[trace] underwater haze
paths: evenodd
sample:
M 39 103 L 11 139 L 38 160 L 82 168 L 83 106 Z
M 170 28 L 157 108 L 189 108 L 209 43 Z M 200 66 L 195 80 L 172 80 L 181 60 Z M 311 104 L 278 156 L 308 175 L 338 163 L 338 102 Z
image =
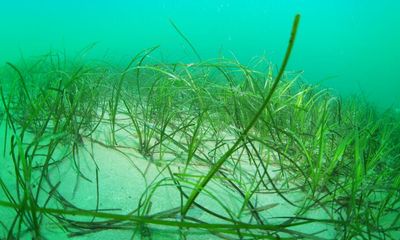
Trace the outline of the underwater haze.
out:
M 365 239 L 400 240 L 400 58 L 399 1 L 266 1 L 178 0 L 172 1 L 6 1 L 2 0 L 0 8 L 0 239 L 148 240 L 263 239 L 357 240 Z
M 64 51 L 72 55 L 93 44 L 97 44 L 90 52 L 94 58 L 104 58 L 109 61 L 124 62 L 141 50 L 158 45 L 162 46 L 157 53 L 166 61 L 178 61 L 188 62 L 197 60 L 190 48 L 170 24 L 171 19 L 192 43 L 203 60 L 221 57 L 236 58 L 246 65 L 255 57 L 263 57 L 276 64 L 281 60 L 287 42 L 286 38 L 293 16 L 297 13 L 302 13 L 302 21 L 295 50 L 288 70 L 304 70 L 304 77 L 308 82 L 321 84 L 343 95 L 355 94 L 364 97 L 374 104 L 384 108 L 400 105 L 400 62 L 400 2 L 395 0 L 370 1 L 352 0 L 321 1 L 259 0 L 242 1 L 236 0 L 213 0 L 191 1 L 176 0 L 132 1 L 125 0 L 105 1 L 80 1 L 20 0 L 20 1 L 0 1 L 0 61 L 3 66 L 6 61 L 15 62 L 21 59 L 44 54 L 50 51 Z

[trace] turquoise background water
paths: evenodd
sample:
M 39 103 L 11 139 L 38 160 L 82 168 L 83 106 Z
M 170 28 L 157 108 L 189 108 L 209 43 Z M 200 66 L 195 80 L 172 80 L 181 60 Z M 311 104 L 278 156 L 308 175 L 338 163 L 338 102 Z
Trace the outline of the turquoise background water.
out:
M 94 43 L 96 47 L 90 51 L 91 57 L 122 63 L 139 51 L 157 45 L 161 47 L 156 57 L 166 61 L 194 61 L 195 57 L 189 47 L 171 26 L 169 19 L 173 20 L 180 29 L 191 41 L 204 60 L 221 56 L 234 57 L 248 65 L 254 57 L 264 57 L 273 62 L 279 64 L 286 47 L 292 21 L 295 13 L 301 13 L 302 17 L 298 37 L 289 67 L 292 70 L 304 70 L 304 76 L 307 81 L 333 88 L 335 92 L 346 95 L 357 94 L 380 106 L 387 107 L 400 104 L 400 0 L 344 0 L 326 1 L 264 0 L 200 0 L 140 1 L 116 0 L 112 1 L 76 0 L 41 1 L 26 0 L 22 1 L 0 1 L 0 64 L 4 65 L 5 61 L 15 62 L 22 57 L 36 56 L 54 50 L 75 54 Z

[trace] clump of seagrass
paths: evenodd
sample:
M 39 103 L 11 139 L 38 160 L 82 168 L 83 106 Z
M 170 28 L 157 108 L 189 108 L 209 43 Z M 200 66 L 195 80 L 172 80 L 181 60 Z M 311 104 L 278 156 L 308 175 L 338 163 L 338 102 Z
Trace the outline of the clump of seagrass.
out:
M 5 67 L 9 72 L 0 88 L 2 123 L 4 129 L 1 164 L 7 166 L 5 175 L 0 175 L 0 212 L 6 217 L 0 219 L 0 238 L 10 239 L 29 238 L 39 239 L 49 233 L 44 226 L 54 223 L 63 236 L 76 237 L 91 234 L 94 238 L 104 230 L 122 230 L 133 238 L 157 238 L 171 233 L 171 238 L 192 239 L 198 235 L 219 239 L 255 239 L 259 238 L 280 239 L 352 239 L 357 238 L 394 239 L 400 223 L 400 175 L 398 163 L 400 159 L 400 118 L 392 111 L 382 114 L 359 99 L 343 99 L 333 95 L 326 89 L 304 83 L 301 79 L 301 72 L 289 72 L 285 70 L 293 45 L 300 17 L 296 15 L 288 48 L 281 67 L 275 75 L 272 65 L 266 65 L 267 73 L 231 60 L 202 61 L 195 48 L 172 21 L 173 27 L 198 57 L 199 63 L 153 63 L 150 56 L 158 47 L 147 49 L 134 56 L 127 66 L 121 69 L 103 65 L 60 61 L 63 57 L 52 54 L 25 67 L 10 63 Z M 145 190 L 139 191 L 138 182 L 130 183 L 135 196 L 126 196 L 130 204 L 104 201 L 102 174 L 110 169 L 99 166 L 95 149 L 120 154 L 125 158 L 109 158 L 109 164 L 127 159 L 138 176 L 128 175 L 146 185 Z M 92 184 L 94 199 L 90 207 L 73 199 L 83 181 Z M 57 178 L 58 173 L 66 169 L 73 167 L 73 178 Z M 65 183 L 71 184 L 73 179 L 76 183 L 71 194 L 62 188 Z M 146 166 L 138 166 L 145 161 Z

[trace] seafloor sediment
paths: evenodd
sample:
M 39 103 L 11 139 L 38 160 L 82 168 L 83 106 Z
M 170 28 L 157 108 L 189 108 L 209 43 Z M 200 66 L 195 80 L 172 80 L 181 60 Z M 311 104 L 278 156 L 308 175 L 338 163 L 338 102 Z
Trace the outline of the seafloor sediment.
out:
M 253 69 L 233 61 L 223 60 L 189 64 L 145 63 L 146 51 L 126 68 L 122 69 L 91 62 L 62 62 L 51 56 L 21 67 L 12 65 L 1 71 L 1 128 L 2 150 L 0 177 L 0 237 L 10 239 L 40 238 L 57 239 L 72 237 L 79 239 L 261 239 L 362 239 L 367 238 L 396 239 L 400 225 L 400 172 L 400 127 L 399 114 L 391 110 L 379 111 L 359 98 L 340 98 L 323 89 L 304 83 L 299 72 L 286 72 L 263 112 L 257 114 L 270 93 L 275 74 L 270 66 Z

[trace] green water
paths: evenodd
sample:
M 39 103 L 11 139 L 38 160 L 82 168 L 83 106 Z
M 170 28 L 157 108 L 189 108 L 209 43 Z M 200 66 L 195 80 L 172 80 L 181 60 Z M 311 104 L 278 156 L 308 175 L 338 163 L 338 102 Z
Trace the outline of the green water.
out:
M 211 239 L 311 239 L 315 240 L 400 239 L 400 74 L 398 60 L 400 56 L 399 1 L 225 1 L 220 0 L 186 1 L 74 1 L 26 1 L 0 2 L 0 239 L 100 239 L 196 240 Z
M 264 0 L 242 1 L 235 0 L 171 1 L 83 1 L 39 1 L 23 0 L 21 1 L 1 1 L 0 6 L 0 63 L 7 61 L 15 62 L 23 57 L 36 56 L 54 50 L 65 50 L 68 54 L 73 54 L 94 43 L 98 45 L 90 52 L 94 58 L 124 63 L 139 51 L 157 45 L 161 46 L 157 56 L 167 61 L 177 60 L 188 62 L 195 60 L 192 52 L 171 26 L 169 19 L 173 20 L 193 44 L 203 59 L 208 59 L 223 56 L 231 58 L 235 57 L 244 64 L 249 63 L 253 58 L 262 56 L 275 63 L 280 61 L 286 45 L 288 31 L 294 14 L 301 13 L 303 17 L 299 32 L 298 40 L 289 69 L 294 70 L 304 70 L 304 76 L 307 81 L 332 88 L 340 94 L 361 94 L 377 105 L 385 107 L 400 104 L 400 74 L 398 60 L 400 56 L 400 14 L 400 2 L 395 0 L 369 1 L 354 0 L 350 1 L 341 0 L 335 1 L 280 1 Z

